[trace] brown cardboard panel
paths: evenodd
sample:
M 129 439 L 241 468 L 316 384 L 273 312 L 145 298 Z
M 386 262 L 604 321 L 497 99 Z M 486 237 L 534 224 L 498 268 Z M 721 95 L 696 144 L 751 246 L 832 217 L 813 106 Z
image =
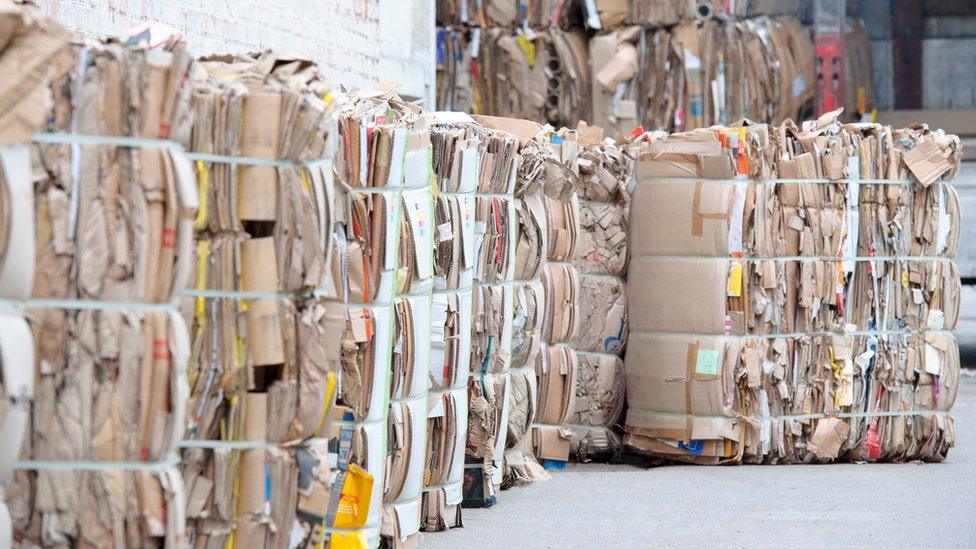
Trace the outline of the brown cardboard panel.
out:
M 535 428 L 537 442 L 537 456 L 541 459 L 548 459 L 560 461 L 569 461 L 570 438 L 561 428 L 553 426 L 545 426 Z
M 691 332 L 706 334 L 725 334 L 726 294 L 729 263 L 723 260 L 686 258 L 668 259 L 636 259 L 631 261 L 628 278 L 631 282 L 628 286 L 629 319 L 631 331 Z
M 731 379 L 736 346 L 733 339 L 722 336 L 669 336 L 633 332 L 631 336 L 632 344 L 625 358 L 625 370 L 629 410 L 627 423 L 641 427 L 654 424 L 653 412 L 668 414 L 693 414 L 707 416 L 723 416 L 725 403 L 724 380 Z M 643 411 L 635 414 L 636 423 L 631 421 L 631 410 Z M 661 416 L 660 421 L 672 420 Z
M 633 258 L 654 255 L 679 255 L 728 256 L 728 241 L 729 217 L 732 204 L 732 186 L 699 181 L 677 180 L 673 182 L 656 179 L 645 183 L 639 182 L 634 192 L 630 230 L 631 254 Z
M 238 212 L 240 220 L 259 221 L 274 221 L 277 217 L 278 174 L 276 168 L 269 166 L 239 166 Z

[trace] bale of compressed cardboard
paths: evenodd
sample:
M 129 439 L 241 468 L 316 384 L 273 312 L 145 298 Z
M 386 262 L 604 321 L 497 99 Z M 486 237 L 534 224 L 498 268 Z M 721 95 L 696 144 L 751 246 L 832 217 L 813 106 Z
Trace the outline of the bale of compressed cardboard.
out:
M 774 463 L 842 460 L 941 460 L 954 440 L 952 417 L 947 414 L 960 383 L 958 349 L 951 332 L 958 315 L 960 285 L 952 257 L 958 245 L 959 203 L 949 182 L 958 167 L 958 138 L 922 129 L 893 130 L 879 125 L 845 126 L 836 123 L 836 112 L 804 127 L 749 125 L 676 134 L 648 144 L 641 153 L 633 209 L 643 213 L 632 220 L 629 276 L 630 334 L 626 364 L 628 405 L 625 441 L 631 448 L 664 458 L 701 463 L 740 462 Z

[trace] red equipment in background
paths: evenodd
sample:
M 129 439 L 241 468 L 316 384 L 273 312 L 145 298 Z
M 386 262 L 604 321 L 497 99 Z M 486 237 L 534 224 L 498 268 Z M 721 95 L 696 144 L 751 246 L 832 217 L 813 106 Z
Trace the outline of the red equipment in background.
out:
M 845 85 L 844 66 L 844 39 L 843 28 L 846 12 L 846 0 L 816 0 L 814 19 L 814 41 L 817 59 L 817 114 L 829 112 L 843 106 Z

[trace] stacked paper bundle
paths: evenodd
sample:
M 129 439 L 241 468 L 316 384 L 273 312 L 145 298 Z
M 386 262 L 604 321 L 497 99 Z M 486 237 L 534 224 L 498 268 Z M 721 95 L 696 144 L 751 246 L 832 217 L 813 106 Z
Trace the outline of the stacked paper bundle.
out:
M 543 345 L 535 364 L 538 381 L 538 411 L 533 432 L 536 454 L 540 459 L 564 462 L 569 458 L 569 432 L 560 426 L 568 422 L 575 397 L 575 381 L 578 374 L 578 356 L 569 344 L 579 330 L 580 284 L 579 272 L 571 261 L 575 257 L 580 235 L 580 205 L 577 193 L 579 185 L 578 164 L 580 148 L 577 133 L 563 129 L 559 133 L 551 132 L 543 136 L 552 152 L 552 162 L 546 166 L 547 173 L 542 182 L 545 193 L 545 210 L 549 224 L 548 247 L 548 260 L 542 272 L 544 307 L 542 333 Z
M 2 151 L 5 184 L 21 190 L 11 197 L 30 212 L 19 211 L 11 235 L 19 238 L 6 253 L 9 259 L 31 262 L 28 250 L 34 250 L 33 269 L 22 269 L 18 286 L 21 300 L 28 291 L 26 315 L 34 335 L 33 364 L 34 387 L 29 426 L 20 451 L 20 470 L 6 494 L 18 546 L 184 544 L 184 489 L 176 468 L 176 449 L 186 412 L 186 367 L 190 349 L 186 326 L 171 301 L 189 275 L 197 196 L 191 167 L 170 139 L 178 140 L 189 131 L 188 72 L 191 62 L 182 42 L 144 34 L 159 47 L 150 50 L 134 38 L 126 47 L 116 42 L 86 43 L 68 54 L 73 69 L 50 82 L 54 108 L 48 112 L 48 133 L 35 137 L 33 201 L 27 204 L 30 188 L 25 149 Z M 44 92 L 32 108 L 45 108 Z M 21 379 L 11 375 L 12 389 Z M 66 47 L 68 36 L 57 37 Z M 29 402 L 31 394 L 18 395 Z
M 584 25 L 590 29 L 610 28 L 623 23 L 639 24 L 658 27 L 674 25 L 682 20 L 718 17 L 748 17 L 762 15 L 789 15 L 800 18 L 806 15 L 809 3 L 802 0 L 594 0 L 588 1 L 568 0 L 531 0 L 527 2 L 518 0 L 439 0 L 436 4 L 438 24 L 447 26 L 460 25 L 475 25 L 483 27 L 517 27 L 543 29 L 555 26 L 564 29 Z
M 408 138 L 404 157 L 398 262 L 396 276 L 395 325 L 389 410 L 387 420 L 387 445 L 382 533 L 389 547 L 415 546 L 418 542 L 421 523 L 421 498 L 424 481 L 427 419 L 428 375 L 432 345 L 432 292 L 434 284 L 434 220 L 431 135 L 426 126 L 426 118 L 422 118 Z
M 625 442 L 634 449 L 664 458 L 703 463 L 738 462 L 774 463 L 843 460 L 941 460 L 954 442 L 953 418 L 948 413 L 959 386 L 958 344 L 951 333 L 958 315 L 960 283 L 952 257 L 958 247 L 959 211 L 957 195 L 949 183 L 959 166 L 959 138 L 919 128 L 895 129 L 873 124 L 839 125 L 834 112 L 799 128 L 789 122 L 777 128 L 751 124 L 672 135 L 648 144 L 639 165 L 632 224 L 630 279 L 654 282 L 629 286 L 631 333 L 626 362 L 628 404 Z
M 481 155 L 486 149 L 485 132 L 468 116 L 455 113 L 433 113 L 428 115 L 431 131 L 434 183 L 439 192 L 435 201 L 434 224 L 434 294 L 432 300 L 429 377 L 426 461 L 421 509 L 422 527 L 425 531 L 438 531 L 461 526 L 462 487 L 468 415 L 468 380 L 471 360 L 472 290 L 476 260 L 475 237 L 475 193 L 482 173 Z
M 331 221 L 331 179 L 319 159 L 323 156 L 332 112 L 321 99 L 329 90 L 314 62 L 264 53 L 241 56 L 214 56 L 198 61 L 192 97 L 194 124 L 188 144 L 194 158 L 201 205 L 196 221 L 195 270 L 186 309 L 193 336 L 193 354 L 188 372 L 191 394 L 181 471 L 188 490 L 187 516 L 191 541 L 201 546 L 279 546 L 289 539 L 296 519 L 307 539 L 321 521 L 322 509 L 308 512 L 308 500 L 326 496 L 329 471 L 323 437 L 328 437 L 329 374 L 338 372 L 341 314 L 297 293 L 327 284 L 329 247 L 326 240 Z M 319 442 L 294 446 L 313 437 Z
M 579 364 L 574 387 L 575 398 L 565 427 L 572 432 L 569 452 L 581 461 L 610 458 L 622 450 L 620 436 L 616 430 L 622 415 L 624 403 L 624 379 L 622 355 L 627 341 L 627 307 L 625 282 L 622 278 L 626 271 L 628 218 L 633 167 L 633 162 L 626 152 L 611 142 L 601 143 L 602 130 L 595 128 L 580 129 L 580 141 L 583 146 L 578 160 L 580 175 L 580 236 L 573 262 L 580 273 L 579 328 L 570 343 L 575 350 Z
M 795 19 L 762 17 L 743 21 L 686 20 L 671 29 L 651 29 L 633 26 L 610 30 L 593 38 L 589 44 L 591 62 L 596 68 L 592 81 L 592 123 L 625 134 L 639 124 L 646 128 L 677 131 L 727 123 L 743 117 L 770 122 L 805 116 L 812 104 L 815 92 L 815 60 L 813 46 L 807 31 Z
M 472 298 L 472 326 L 470 370 L 468 382 L 468 428 L 465 463 L 463 505 L 468 506 L 488 506 L 494 504 L 496 489 L 502 481 L 510 392 L 509 378 L 512 347 L 516 225 L 516 206 L 514 198 L 518 160 L 519 139 L 514 135 L 501 131 L 481 129 L 480 170 L 475 201 L 475 265 Z
M 535 362 L 540 351 L 545 300 L 541 279 L 548 248 L 548 230 L 542 185 L 546 173 L 544 162 L 552 153 L 536 138 L 542 128 L 537 124 L 526 120 L 479 117 L 483 122 L 490 127 L 516 135 L 519 139 L 519 156 L 515 187 L 517 227 L 515 255 L 512 358 L 510 379 L 511 393 L 508 418 L 503 486 L 507 487 L 548 477 L 534 458 L 531 441 L 531 425 L 535 421 L 538 401 Z
M 429 295 L 432 273 L 431 256 L 420 257 L 431 245 L 431 237 L 420 233 L 422 214 L 429 234 L 429 194 L 409 199 L 410 208 L 428 208 L 424 214 L 403 212 L 405 186 L 421 188 L 429 185 L 429 136 L 417 107 L 400 99 L 391 87 L 355 93 L 353 101 L 342 109 L 339 116 L 340 148 L 336 156 L 337 191 L 336 204 L 343 205 L 335 217 L 339 225 L 334 232 L 333 274 L 338 301 L 348 326 L 342 338 L 342 371 L 338 403 L 350 409 L 342 428 L 354 430 L 350 461 L 372 476 L 372 489 L 363 523 L 370 547 L 379 542 L 382 502 L 407 504 L 389 507 L 384 527 L 397 540 L 419 529 L 420 474 L 425 426 L 424 400 L 416 395 L 426 395 L 426 384 L 420 381 L 428 352 L 425 324 L 429 322 Z M 396 295 L 409 288 L 429 293 L 420 301 Z M 398 446 L 388 445 L 388 439 L 404 441 Z M 409 221 L 409 231 L 400 221 L 404 217 Z M 397 400 L 390 403 L 391 393 Z

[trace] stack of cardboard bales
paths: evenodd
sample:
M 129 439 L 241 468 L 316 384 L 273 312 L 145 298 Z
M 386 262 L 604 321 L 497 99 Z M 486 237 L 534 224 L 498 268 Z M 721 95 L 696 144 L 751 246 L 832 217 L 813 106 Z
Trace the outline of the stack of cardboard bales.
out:
M 519 140 L 516 136 L 505 132 L 484 129 L 480 132 L 481 146 L 480 170 L 475 200 L 475 267 L 472 297 L 472 325 L 470 370 L 468 382 L 468 427 L 464 476 L 464 493 L 463 502 L 465 506 L 490 506 L 496 501 L 495 494 L 503 479 L 503 464 L 510 393 L 509 375 L 511 366 L 516 235 L 516 206 L 514 198 L 518 165 Z
M 803 0 L 722 2 L 707 0 L 603 0 L 592 2 L 531 2 L 524 6 L 513 0 L 478 1 L 458 0 L 437 2 L 438 108 L 491 115 L 516 117 L 572 127 L 584 119 L 608 130 L 611 135 L 626 135 L 635 127 L 681 131 L 747 117 L 758 121 L 773 122 L 805 116 L 813 106 L 816 58 L 809 32 L 799 21 L 807 15 L 810 3 Z M 867 71 L 852 71 L 860 79 Z M 863 94 L 865 106 L 871 96 Z
M 593 128 L 581 133 L 582 148 L 578 162 L 580 174 L 580 236 L 574 263 L 580 273 L 580 315 L 579 328 L 571 343 L 576 352 L 579 365 L 574 388 L 575 397 L 565 428 L 571 432 L 570 452 L 581 461 L 612 458 L 622 451 L 619 428 L 624 406 L 624 380 L 622 356 L 626 345 L 628 332 L 626 290 L 624 278 L 627 262 L 627 236 L 633 163 L 627 152 L 610 141 L 601 141 L 602 130 Z
M 196 219 L 195 269 L 185 302 L 193 349 L 188 373 L 191 389 L 181 472 L 188 489 L 187 517 L 192 542 L 206 546 L 240 545 L 273 546 L 282 543 L 282 529 L 299 519 L 309 537 L 317 521 L 298 496 L 297 477 L 305 478 L 304 495 L 324 492 L 330 470 L 325 449 L 328 373 L 338 371 L 338 356 L 326 356 L 338 348 L 343 319 L 338 313 L 327 314 L 324 303 L 298 294 L 328 285 L 330 243 L 325 239 L 331 218 L 331 178 L 323 163 L 304 164 L 323 157 L 331 125 L 331 108 L 319 99 L 329 91 L 317 66 L 309 61 L 265 53 L 245 56 L 216 56 L 199 60 L 193 93 L 194 126 L 188 145 L 195 164 L 201 207 Z M 314 439 L 321 442 L 299 448 L 284 443 Z
M 609 30 L 594 37 L 590 43 L 591 62 L 594 69 L 592 123 L 625 134 L 639 124 L 648 129 L 677 131 L 727 123 L 744 117 L 759 121 L 774 122 L 805 116 L 811 108 L 815 93 L 815 55 L 809 32 L 795 19 L 762 17 L 743 21 L 685 20 L 668 29 L 651 28 L 635 25 Z
M 671 135 L 646 145 L 640 160 L 633 208 L 643 214 L 632 219 L 630 279 L 649 282 L 629 287 L 631 333 L 626 360 L 628 404 L 625 442 L 635 450 L 668 459 L 706 463 L 782 463 L 841 460 L 941 460 L 953 443 L 953 420 L 948 414 L 960 382 L 958 346 L 950 331 L 958 318 L 960 282 L 952 257 L 958 245 L 959 205 L 950 181 L 959 163 L 959 138 L 918 128 L 897 130 L 874 124 L 840 125 L 833 113 L 799 128 L 791 123 L 776 127 L 750 124 Z
M 424 485 L 421 507 L 422 528 L 426 531 L 437 531 L 461 526 L 462 485 L 468 416 L 468 381 L 471 359 L 472 296 L 476 259 L 475 236 L 475 193 L 482 173 L 483 133 L 470 117 L 453 113 L 433 113 L 428 116 L 431 132 L 434 183 L 437 191 L 433 223 L 434 237 L 434 284 L 430 328 L 431 346 L 428 376 L 430 380 L 427 404 L 427 442 L 425 456 Z
M 402 210 L 399 225 L 399 248 L 396 281 L 394 349 L 391 362 L 392 374 L 389 396 L 390 400 L 387 422 L 386 462 L 384 484 L 384 511 L 382 531 L 388 547 L 417 546 L 421 524 L 421 498 L 424 481 L 428 415 L 428 383 L 431 352 L 432 318 L 432 294 L 434 286 L 434 215 L 431 134 L 422 116 L 407 140 L 403 159 Z M 414 114 L 419 117 L 421 109 L 414 107 Z
M 847 20 L 845 27 L 843 61 L 845 85 L 843 107 L 849 119 L 869 121 L 874 119 L 873 64 L 870 34 L 863 24 L 856 20 Z
M 545 247 L 547 240 L 547 221 L 545 217 L 539 171 L 529 167 L 544 151 L 534 139 L 541 129 L 538 124 L 525 120 L 490 117 L 478 117 L 479 122 L 490 128 L 512 134 L 518 138 L 518 164 L 515 187 L 516 221 L 515 259 L 513 287 L 511 372 L 509 376 L 510 394 L 505 447 L 503 486 L 507 487 L 545 477 L 545 473 L 538 465 L 533 455 L 529 433 L 537 411 L 537 388 L 534 371 L 534 362 L 540 348 L 544 298 L 539 277 L 545 262 Z
M 36 378 L 35 347 L 31 330 L 20 304 L 29 299 L 33 289 L 36 257 L 34 184 L 31 168 L 31 151 L 25 143 L 51 113 L 50 81 L 69 69 L 72 62 L 69 46 L 70 35 L 51 21 L 41 16 L 30 6 L 5 5 L 3 12 L 4 27 L 0 34 L 0 63 L 5 75 L 4 85 L 0 89 L 0 214 L 0 359 L 0 392 L 3 396 L 0 413 L 0 478 L 7 498 L 0 502 L 0 512 L 7 524 L 5 531 L 0 533 L 0 545 L 12 546 L 10 519 L 21 532 L 31 523 L 36 508 L 35 501 L 37 474 L 14 471 L 22 446 L 26 446 L 29 459 L 34 436 L 32 403 Z M 30 537 L 40 543 L 41 533 L 36 530 Z M 85 437 L 84 429 L 76 429 Z M 20 532 L 18 540 L 26 537 Z M 58 311 L 63 318 L 66 311 Z
M 3 151 L 4 179 L 18 193 L 11 196 L 23 210 L 11 235 L 24 238 L 7 252 L 35 265 L 21 272 L 21 281 L 29 285 L 26 315 L 35 336 L 17 344 L 33 347 L 34 362 L 19 366 L 33 369 L 33 393 L 20 393 L 18 400 L 32 402 L 29 427 L 20 449 L 20 469 L 6 494 L 14 526 L 14 543 L 29 545 L 184 543 L 184 493 L 175 452 L 186 413 L 186 369 L 190 348 L 187 329 L 172 300 L 185 283 L 191 268 L 193 225 L 197 196 L 191 167 L 184 157 L 162 140 L 183 138 L 190 129 L 188 72 L 192 60 L 179 40 L 162 40 L 159 49 L 149 49 L 135 39 L 128 47 L 115 42 L 87 42 L 68 53 L 67 72 L 56 74 L 54 53 L 70 39 L 64 30 L 29 31 L 27 26 L 14 30 L 15 42 L 38 39 L 15 63 L 41 63 L 21 79 L 11 73 L 11 87 L 38 100 L 14 109 L 24 130 L 36 114 L 44 113 L 50 133 L 33 151 L 34 188 L 22 186 L 27 157 L 13 158 L 11 149 Z M 16 449 L 19 442 L 6 430 L 4 444 Z M 34 258 L 21 254 L 32 247 Z M 40 80 L 51 88 L 36 88 Z
M 335 216 L 339 226 L 332 233 L 337 244 L 332 264 L 338 299 L 345 312 L 347 329 L 342 341 L 342 373 L 339 405 L 350 406 L 342 428 L 355 430 L 349 459 L 372 477 L 372 491 L 364 524 L 370 545 L 377 543 L 383 502 L 389 503 L 382 530 L 393 539 L 403 540 L 419 531 L 422 452 L 426 424 L 424 366 L 420 361 L 428 354 L 424 309 L 429 306 L 432 270 L 430 253 L 423 259 L 415 247 L 431 247 L 430 235 L 415 229 L 430 228 L 430 201 L 422 187 L 429 183 L 429 137 L 418 108 L 401 100 L 390 88 L 357 94 L 339 113 L 340 146 L 335 159 L 337 182 L 342 184 L 335 203 L 345 205 Z M 421 191 L 408 200 L 413 210 L 410 217 L 402 210 L 407 187 Z M 423 296 L 419 301 L 396 296 L 413 288 Z M 411 308 L 415 303 L 421 311 L 417 316 Z
M 575 397 L 575 383 L 578 373 L 578 357 L 569 343 L 575 336 L 579 328 L 580 314 L 579 292 L 580 286 L 579 272 L 572 262 L 575 257 L 580 235 L 580 206 L 577 194 L 579 183 L 577 163 L 580 149 L 576 133 L 565 129 L 558 132 L 548 132 L 542 136 L 552 153 L 552 161 L 543 168 L 548 172 L 543 184 L 546 191 L 545 204 L 549 225 L 548 260 L 542 275 L 545 304 L 543 320 L 543 347 L 536 362 L 536 373 L 539 385 L 539 411 L 533 433 L 536 455 L 543 460 L 565 463 L 569 457 L 569 432 L 561 427 L 569 418 Z

